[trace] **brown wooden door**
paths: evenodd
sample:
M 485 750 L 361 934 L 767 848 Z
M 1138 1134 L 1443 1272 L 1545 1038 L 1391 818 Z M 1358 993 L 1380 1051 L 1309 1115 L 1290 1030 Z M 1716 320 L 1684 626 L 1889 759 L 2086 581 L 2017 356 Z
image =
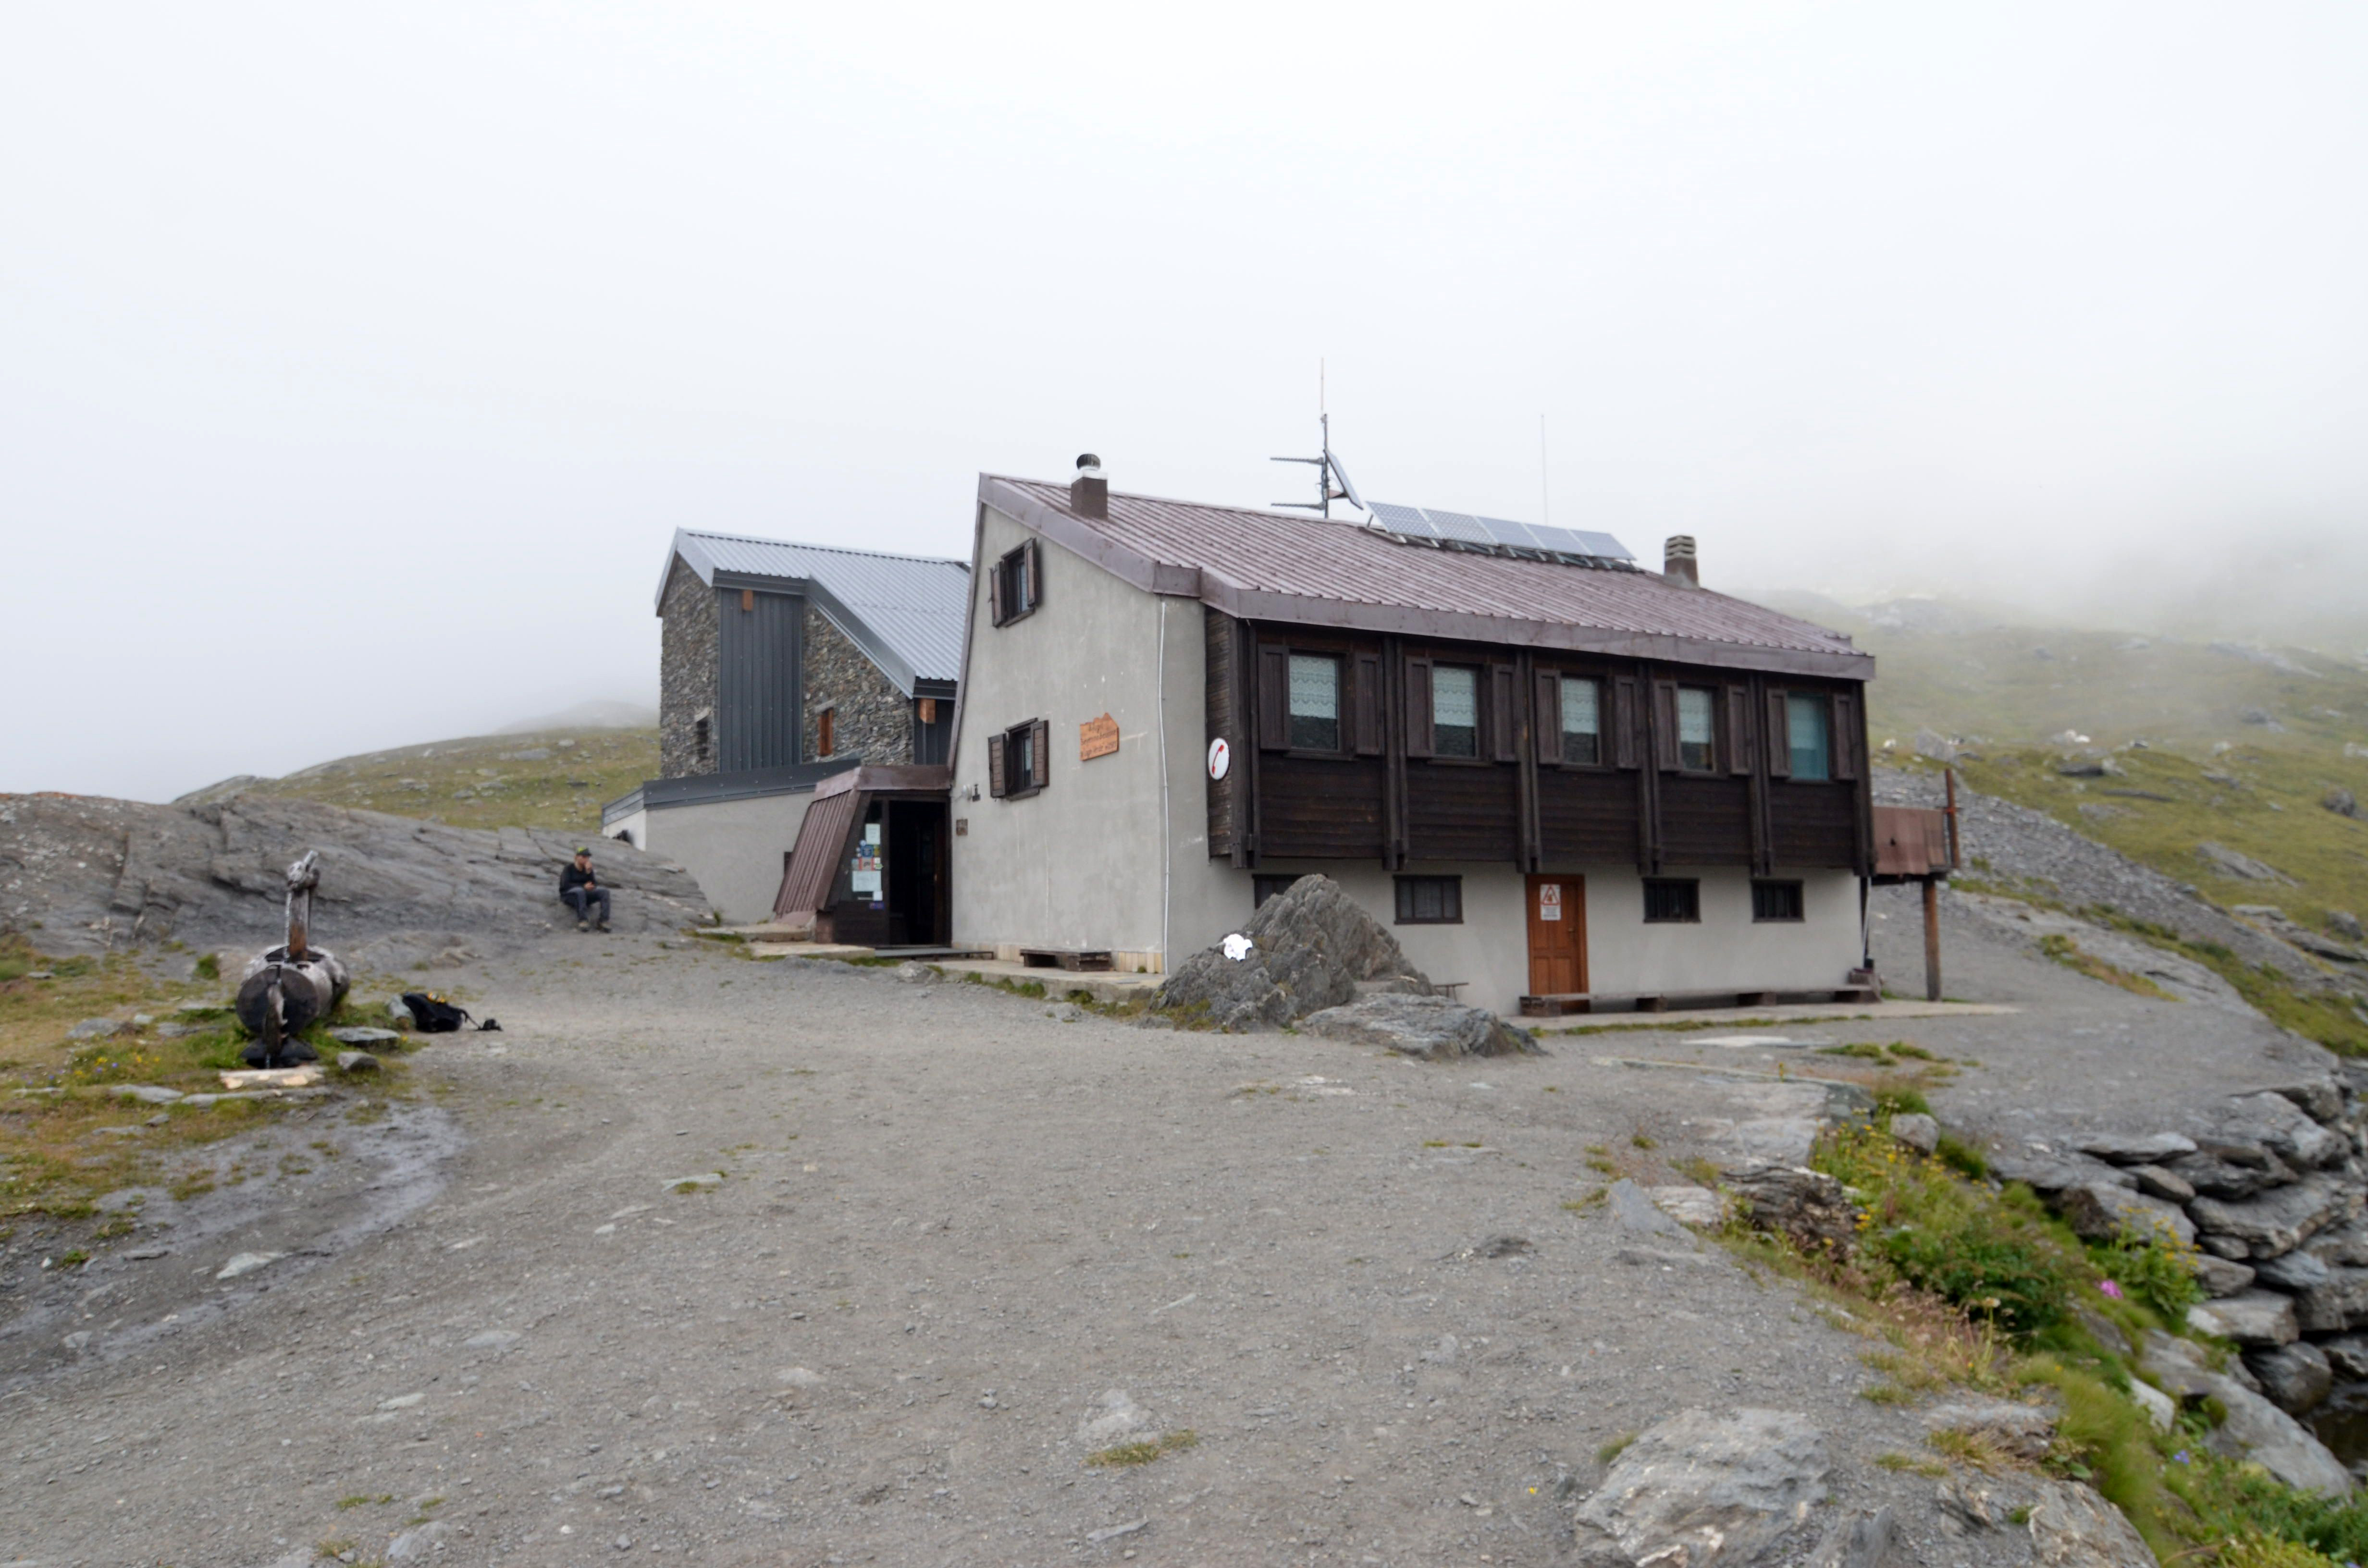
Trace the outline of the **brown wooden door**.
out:
M 1544 995 L 1583 993 L 1588 989 L 1587 976 L 1584 878 L 1574 876 L 1531 875 L 1527 880 L 1527 922 L 1530 960 L 1530 994 Z

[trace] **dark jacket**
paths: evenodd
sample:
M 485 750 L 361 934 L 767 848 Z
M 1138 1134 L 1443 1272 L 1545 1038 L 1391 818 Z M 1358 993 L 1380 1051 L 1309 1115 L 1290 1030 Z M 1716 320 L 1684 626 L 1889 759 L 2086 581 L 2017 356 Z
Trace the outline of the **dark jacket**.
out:
M 559 889 L 562 895 L 575 888 L 595 884 L 598 880 L 595 871 L 576 867 L 571 860 L 564 869 L 560 881 Z

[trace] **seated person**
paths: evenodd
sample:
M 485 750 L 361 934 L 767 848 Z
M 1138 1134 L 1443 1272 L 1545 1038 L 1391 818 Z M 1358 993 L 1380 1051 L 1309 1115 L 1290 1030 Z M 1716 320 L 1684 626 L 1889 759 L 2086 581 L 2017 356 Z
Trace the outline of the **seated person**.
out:
M 564 869 L 560 881 L 560 897 L 576 913 L 578 931 L 591 928 L 596 908 L 598 930 L 609 931 L 611 903 L 609 892 L 598 884 L 592 865 L 592 853 L 588 847 L 579 847 L 571 864 Z

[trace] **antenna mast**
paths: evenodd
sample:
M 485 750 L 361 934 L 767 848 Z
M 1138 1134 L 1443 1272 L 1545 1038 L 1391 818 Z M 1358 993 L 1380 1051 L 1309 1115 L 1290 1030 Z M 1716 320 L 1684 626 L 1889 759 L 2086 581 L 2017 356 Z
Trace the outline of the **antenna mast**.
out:
M 1315 503 L 1277 502 L 1272 505 L 1283 508 L 1314 510 L 1328 519 L 1331 501 L 1346 499 L 1361 510 L 1368 509 L 1328 445 L 1328 414 L 1325 362 L 1319 358 L 1319 424 L 1321 435 L 1321 454 L 1316 457 L 1273 457 L 1270 460 L 1315 465 L 1318 499 Z

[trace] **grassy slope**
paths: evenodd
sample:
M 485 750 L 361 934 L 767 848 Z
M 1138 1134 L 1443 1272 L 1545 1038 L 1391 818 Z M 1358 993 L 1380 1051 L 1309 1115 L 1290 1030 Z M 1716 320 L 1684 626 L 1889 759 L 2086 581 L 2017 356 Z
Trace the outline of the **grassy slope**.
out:
M 1919 728 L 1969 739 L 1975 756 L 1961 767 L 1972 787 L 2045 812 L 2079 831 L 2202 891 L 2218 904 L 2271 903 L 2316 926 L 2331 908 L 2368 915 L 2368 819 L 2342 819 L 2319 805 L 2339 786 L 2368 800 L 2368 670 L 2315 653 L 2285 650 L 2292 662 L 2320 674 L 2295 675 L 2193 642 L 2021 626 L 1958 606 L 1918 606 L 1925 629 L 1888 625 L 1828 602 L 1797 604 L 1797 611 L 1851 633 L 1879 662 L 1869 706 L 1875 744 L 1895 738 L 1905 754 Z M 2111 749 L 2126 777 L 2078 779 L 2055 770 L 2066 750 L 2048 739 L 2069 728 Z M 2195 854 L 2201 841 L 2221 843 L 2284 871 L 2298 886 L 2241 881 L 2216 871 Z M 2243 722 L 2248 709 L 2267 713 L 2280 728 Z
M 658 773 L 657 738 L 655 730 L 585 730 L 473 737 L 337 759 L 248 788 L 249 795 L 305 800 L 424 818 L 468 827 L 540 826 L 598 836 L 601 803 L 626 793 Z

